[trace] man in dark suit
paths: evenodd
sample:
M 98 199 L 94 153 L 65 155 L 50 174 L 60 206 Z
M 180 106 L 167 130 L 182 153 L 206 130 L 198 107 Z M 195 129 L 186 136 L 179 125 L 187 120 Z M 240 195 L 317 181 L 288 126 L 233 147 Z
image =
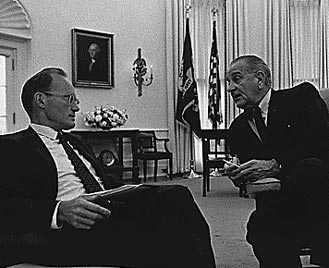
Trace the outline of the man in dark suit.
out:
M 0 228 L 0 266 L 21 262 L 26 262 L 49 265 L 101 265 L 127 267 L 215 267 L 214 257 L 211 245 L 209 227 L 188 189 L 180 185 L 159 186 L 143 185 L 124 195 L 108 201 L 99 197 L 92 189 L 110 189 L 123 184 L 107 178 L 102 167 L 97 160 L 89 146 L 79 137 L 62 131 L 75 127 L 75 113 L 79 111 L 79 101 L 76 97 L 74 89 L 63 70 L 58 68 L 47 68 L 32 76 L 25 84 L 22 91 L 22 103 L 31 120 L 30 126 L 26 129 L 16 133 L 0 136 L 0 162 L 2 174 L 0 181 L 0 211 L 1 215 Z
M 229 130 L 229 143 L 232 154 L 236 154 L 241 163 L 240 167 L 229 167 L 227 173 L 235 185 L 242 187 L 247 183 L 268 177 L 274 177 L 280 179 L 281 189 L 277 192 L 264 192 L 256 194 L 256 209 L 250 217 L 247 228 L 248 229 L 247 240 L 252 246 L 261 268 L 288 267 L 293 268 L 302 267 L 298 256 L 301 246 L 311 246 L 314 260 L 324 265 L 328 264 L 325 248 L 321 248 L 321 242 L 328 242 L 329 174 L 328 168 L 329 152 L 329 128 L 328 111 L 326 105 L 313 85 L 309 83 L 303 83 L 290 89 L 276 91 L 271 88 L 271 72 L 262 59 L 253 55 L 245 55 L 234 60 L 229 66 L 227 74 L 228 91 L 238 107 L 244 110 L 231 124 Z M 260 114 L 257 120 L 257 110 Z
M 102 54 L 100 48 L 98 44 L 94 42 L 93 42 L 88 46 L 88 50 L 86 56 L 86 57 L 81 59 L 81 63 L 79 65 L 78 76 L 78 80 L 89 80 L 93 81 L 106 82 L 108 79 L 108 68 L 106 63 L 107 55 Z

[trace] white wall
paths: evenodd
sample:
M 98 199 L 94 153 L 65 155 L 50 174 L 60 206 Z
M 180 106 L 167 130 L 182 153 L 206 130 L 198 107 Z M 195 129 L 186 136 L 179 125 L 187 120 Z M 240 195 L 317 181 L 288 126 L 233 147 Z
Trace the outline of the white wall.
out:
M 71 28 L 78 28 L 110 33 L 114 34 L 114 65 L 115 85 L 114 89 L 102 89 L 76 88 L 76 92 L 81 102 L 81 112 L 91 111 L 95 105 L 107 104 L 112 105 L 120 109 L 127 109 L 129 117 L 125 127 L 161 129 L 167 128 L 167 97 L 165 65 L 165 0 L 79 0 L 19 0 L 28 13 L 32 23 L 32 32 L 31 51 L 32 55 L 31 70 L 35 72 L 46 66 L 59 66 L 65 69 L 71 78 Z M 153 65 L 154 82 L 150 87 L 143 87 L 143 97 L 137 97 L 137 88 L 133 81 L 132 65 L 137 55 L 137 47 L 142 47 L 142 55 L 149 65 Z M 84 125 L 78 120 L 78 128 Z

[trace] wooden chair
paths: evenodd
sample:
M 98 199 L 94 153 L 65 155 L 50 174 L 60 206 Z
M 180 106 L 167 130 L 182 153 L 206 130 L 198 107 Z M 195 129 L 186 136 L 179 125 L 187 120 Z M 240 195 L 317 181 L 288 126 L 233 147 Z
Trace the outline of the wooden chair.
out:
M 228 135 L 228 129 L 220 129 L 216 130 L 212 129 L 201 130 L 202 147 L 203 167 L 203 185 L 202 196 L 206 196 L 207 191 L 210 191 L 210 170 L 216 168 L 223 168 L 224 162 L 221 160 L 225 158 L 229 152 L 228 147 L 226 140 Z
M 154 160 L 154 181 L 156 181 L 157 177 L 158 164 L 158 160 L 168 159 L 169 163 L 169 172 L 168 172 L 170 181 L 172 178 L 172 168 L 173 164 L 172 162 L 173 157 L 167 146 L 169 139 L 167 138 L 157 138 L 154 131 L 140 131 L 137 138 L 137 153 L 136 158 L 143 161 L 143 165 L 144 181 L 146 181 L 147 175 L 147 160 Z M 159 150 L 158 143 L 162 142 L 164 150 Z

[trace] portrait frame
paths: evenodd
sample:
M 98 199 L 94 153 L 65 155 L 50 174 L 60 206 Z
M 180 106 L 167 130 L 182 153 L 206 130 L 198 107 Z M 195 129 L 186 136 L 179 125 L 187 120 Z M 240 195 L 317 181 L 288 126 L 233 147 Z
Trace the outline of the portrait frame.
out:
M 75 28 L 74 28 L 71 30 L 72 36 L 72 82 L 75 87 L 99 88 L 108 89 L 114 87 L 114 71 L 113 48 L 113 40 L 114 34 L 107 33 Z

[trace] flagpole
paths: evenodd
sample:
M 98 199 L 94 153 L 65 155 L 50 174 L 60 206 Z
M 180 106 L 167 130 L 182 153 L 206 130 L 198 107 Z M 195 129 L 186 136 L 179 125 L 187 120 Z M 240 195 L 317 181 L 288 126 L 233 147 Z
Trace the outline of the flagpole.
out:
M 196 81 L 194 77 L 193 57 L 191 40 L 189 28 L 189 12 L 191 8 L 191 5 L 185 5 L 186 11 L 186 28 L 184 41 L 183 54 L 180 72 L 178 81 L 179 83 L 177 95 L 177 106 L 175 119 L 180 123 L 186 126 L 189 126 L 189 130 L 186 134 L 190 136 L 190 148 L 191 152 L 190 163 L 190 171 L 188 175 L 183 178 L 196 178 L 200 177 L 195 173 L 195 163 L 193 153 L 194 153 L 193 146 L 193 138 L 194 140 L 193 132 L 199 137 L 201 133 L 201 129 L 197 85 Z
M 213 27 L 214 27 L 213 31 L 215 31 L 216 19 L 217 19 L 218 9 L 214 7 L 211 10 L 213 17 Z M 220 172 L 219 172 L 218 168 L 216 168 L 208 175 L 215 177 L 221 176 Z M 220 92 L 218 92 L 218 86 L 219 86 L 216 82 L 216 88 L 215 103 L 219 103 L 220 100 L 219 97 Z M 216 130 L 218 125 L 218 124 L 217 120 L 212 120 L 212 129 Z M 215 152 L 215 158 L 217 158 L 217 153 L 218 147 L 217 140 L 215 140 L 215 145 L 214 143 L 215 149 L 214 154 Z M 218 76 L 219 74 L 217 73 L 216 75 Z M 217 111 L 216 111 L 214 112 L 219 112 Z M 211 147 L 211 144 L 210 145 Z
M 202 175 L 198 175 L 195 171 L 195 162 L 194 157 L 193 142 L 193 138 L 194 138 L 192 129 L 190 129 L 190 140 L 191 156 L 190 165 L 190 169 L 189 173 L 185 178 L 191 179 L 200 178 L 201 176 Z
M 190 127 L 190 168 L 189 173 L 184 177 L 190 179 L 200 178 L 201 176 L 196 173 L 195 170 L 194 149 L 193 151 L 193 141 L 194 137 L 192 127 Z M 190 4 L 186 4 L 186 17 L 189 18 L 189 14 L 192 7 Z

